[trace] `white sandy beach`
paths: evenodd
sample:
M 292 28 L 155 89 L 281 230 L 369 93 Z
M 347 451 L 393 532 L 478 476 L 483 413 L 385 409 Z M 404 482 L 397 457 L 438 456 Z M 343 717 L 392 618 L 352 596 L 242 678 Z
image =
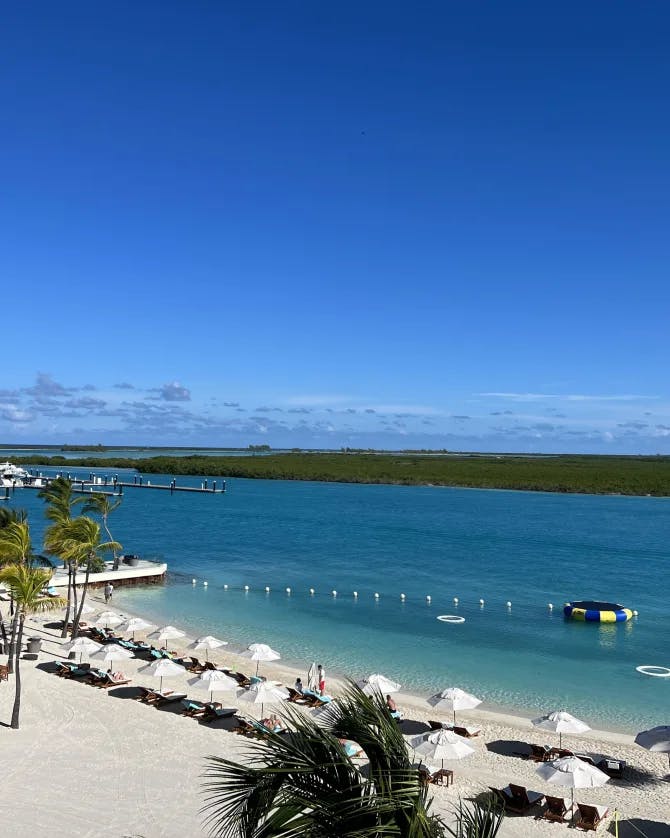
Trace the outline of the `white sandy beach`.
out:
M 200 786 L 205 757 L 212 754 L 238 758 L 249 746 L 248 740 L 229 731 L 123 698 L 80 682 L 56 677 L 38 666 L 61 658 L 59 632 L 43 627 L 53 616 L 28 625 L 26 635 L 44 637 L 38 661 L 22 661 L 24 685 L 20 731 L 0 728 L 5 806 L 2 835 L 20 838 L 24 836 L 113 836 L 117 838 L 152 838 L 203 835 Z M 560 795 L 561 791 L 535 777 L 536 764 L 517 755 L 525 750 L 523 743 L 557 744 L 550 734 L 544 735 L 532 727 L 528 719 L 478 710 L 459 714 L 459 721 L 481 724 L 483 733 L 471 741 L 477 753 L 462 761 L 444 764 L 456 772 L 452 787 L 431 787 L 436 811 L 448 813 L 460 796 L 469 797 L 491 786 L 502 787 L 511 781 L 543 793 Z M 670 786 L 667 775 L 667 755 L 650 753 L 635 745 L 631 735 L 596 730 L 577 737 L 564 737 L 564 745 L 574 750 L 611 755 L 628 761 L 626 781 L 612 780 L 602 788 L 576 791 L 578 802 L 604 804 L 623 818 L 638 818 L 648 823 L 648 838 L 670 837 Z M 556 835 L 563 827 L 531 817 L 507 817 L 500 835 L 504 838 Z M 450 715 L 434 711 L 419 697 L 401 693 L 395 697 L 406 718 L 420 722 L 435 718 L 450 722 Z M 9 723 L 15 688 L 12 681 L 0 684 L 0 723 Z M 280 664 L 262 664 L 263 675 L 292 686 L 297 673 Z M 219 649 L 210 658 L 243 671 L 252 671 L 253 663 Z M 129 660 L 120 666 L 136 686 L 157 686 L 152 679 L 136 674 L 143 661 Z M 203 698 L 180 677 L 164 685 Z M 328 678 L 328 691 L 337 694 L 338 683 Z M 613 822 L 601 826 L 597 833 L 607 834 Z M 186 639 L 176 647 L 183 650 L 190 641 Z

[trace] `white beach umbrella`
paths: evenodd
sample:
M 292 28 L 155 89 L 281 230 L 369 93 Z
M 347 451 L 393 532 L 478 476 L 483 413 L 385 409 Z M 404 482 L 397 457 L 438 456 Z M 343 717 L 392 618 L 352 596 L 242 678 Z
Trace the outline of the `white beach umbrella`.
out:
M 670 726 L 664 725 L 640 732 L 635 738 L 635 743 L 652 752 L 663 753 L 667 753 L 670 767 Z
M 533 726 L 545 730 L 559 733 L 559 747 L 562 747 L 562 733 L 571 733 L 575 734 L 582 733 L 591 729 L 586 723 L 573 716 L 564 710 L 552 712 L 532 721 Z
M 257 662 L 256 674 L 258 674 L 259 664 L 262 661 L 271 661 L 280 659 L 281 655 L 266 644 L 258 643 L 253 643 L 244 652 L 240 653 L 240 656 Z
M 255 705 L 261 704 L 261 717 L 263 713 L 264 704 L 275 704 L 288 699 L 289 695 L 288 691 L 284 688 L 270 682 L 262 681 L 238 692 L 237 697 L 241 701 Z
M 456 711 L 461 710 L 472 709 L 482 704 L 481 699 L 457 687 L 450 687 L 433 696 L 428 699 L 428 703 L 437 709 L 445 709 L 453 712 L 454 725 L 456 722 Z
M 116 613 L 111 611 L 105 611 L 100 614 L 95 622 L 95 626 L 102 628 L 116 627 L 124 621 L 124 619 Z
M 213 700 L 213 692 L 237 692 L 239 688 L 238 682 L 221 671 L 217 670 L 207 670 L 199 676 L 188 681 L 189 684 L 199 689 L 205 689 L 210 691 L 210 700 Z
M 167 625 L 148 635 L 148 638 L 153 640 L 164 641 L 182 638 L 186 633 L 171 625 Z
M 223 646 L 228 645 L 227 641 L 220 640 L 212 636 L 204 636 L 195 640 L 189 647 L 194 650 L 205 650 L 206 660 L 208 660 L 208 650 L 219 648 Z
M 129 659 L 133 657 L 132 652 L 115 643 L 107 643 L 91 654 L 90 655 L 90 659 L 100 660 L 105 662 L 109 662 Z
M 84 654 L 88 656 L 103 648 L 100 644 L 87 637 L 77 637 L 76 639 L 66 644 L 61 647 L 63 651 L 70 653 L 74 652 L 79 654 L 80 663 Z
M 449 730 L 439 730 L 413 737 L 410 741 L 410 745 L 417 754 L 431 758 L 441 760 L 443 769 L 445 759 L 459 759 L 469 756 L 475 752 L 474 748 L 462 737 Z
M 118 627 L 119 631 L 132 633 L 133 640 L 134 640 L 135 632 L 139 631 L 141 632 L 154 627 L 154 625 L 140 617 L 133 617 L 128 619 Z
M 366 695 L 371 695 L 378 691 L 384 694 L 388 694 L 396 692 L 401 689 L 401 685 L 393 681 L 381 674 L 376 673 L 368 676 L 364 679 L 358 682 L 358 685 Z
M 592 788 L 601 787 L 610 780 L 609 776 L 602 771 L 577 757 L 573 756 L 558 759 L 551 763 L 544 763 L 537 768 L 536 774 L 547 782 L 572 789 L 572 804 L 574 807 L 574 788 Z
M 85 602 L 81 608 L 81 612 L 82 616 L 84 615 L 88 615 L 92 614 L 96 612 L 96 609 Z
M 186 669 L 168 658 L 160 658 L 149 665 L 138 670 L 138 672 L 143 673 L 160 678 L 160 685 L 159 689 L 162 693 L 162 682 L 164 677 L 176 677 L 186 673 Z

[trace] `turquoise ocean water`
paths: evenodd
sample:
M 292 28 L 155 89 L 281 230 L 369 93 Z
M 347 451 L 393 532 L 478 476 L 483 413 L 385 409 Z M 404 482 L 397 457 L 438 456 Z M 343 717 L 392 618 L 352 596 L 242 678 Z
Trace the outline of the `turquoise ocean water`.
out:
M 458 489 L 354 485 L 237 479 L 229 482 L 226 495 L 190 495 L 129 489 L 111 522 L 112 532 L 128 552 L 166 559 L 171 573 L 167 585 L 116 590 L 114 606 L 140 612 L 156 622 L 177 624 L 195 633 L 210 633 L 230 640 L 233 650 L 254 641 L 267 642 L 287 661 L 305 667 L 313 660 L 322 661 L 330 672 L 358 677 L 377 670 L 401 682 L 405 688 L 425 695 L 452 684 L 468 689 L 492 704 L 533 713 L 564 707 L 594 725 L 632 730 L 668 722 L 670 714 L 670 679 L 646 677 L 634 671 L 638 664 L 670 665 L 670 586 L 668 582 L 670 499 L 587 496 Z M 587 598 L 615 600 L 639 611 L 639 617 L 626 624 L 591 625 L 563 621 L 563 601 Z M 18 492 L 10 504 L 28 509 L 37 543 L 43 526 L 42 504 L 32 491 Z M 448 625 L 435 619 L 444 613 L 464 616 L 463 625 Z M 199 479 L 179 478 L 181 484 L 200 485 Z M 169 477 L 152 476 L 151 481 L 168 483 Z

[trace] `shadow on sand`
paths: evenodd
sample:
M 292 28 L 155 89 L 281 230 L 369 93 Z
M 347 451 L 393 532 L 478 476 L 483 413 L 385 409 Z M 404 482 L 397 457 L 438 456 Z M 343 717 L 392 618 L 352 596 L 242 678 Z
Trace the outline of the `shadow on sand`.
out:
M 618 834 L 619 838 L 667 838 L 670 834 L 670 826 L 666 823 L 638 818 L 629 818 L 618 823 Z M 612 835 L 616 835 L 616 825 L 613 821 L 609 826 L 607 832 Z
M 495 740 L 485 744 L 488 751 L 504 756 L 521 758 L 525 760 L 529 757 L 530 753 L 529 745 L 525 742 L 518 740 Z

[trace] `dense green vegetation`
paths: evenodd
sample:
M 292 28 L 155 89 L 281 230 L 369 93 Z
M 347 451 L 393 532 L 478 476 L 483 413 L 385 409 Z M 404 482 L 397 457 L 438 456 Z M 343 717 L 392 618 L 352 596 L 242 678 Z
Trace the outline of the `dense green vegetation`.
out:
M 596 456 L 563 455 L 559 456 L 487 455 L 426 455 L 402 453 L 292 453 L 255 456 L 219 457 L 191 455 L 180 457 L 159 456 L 146 459 L 106 458 L 80 458 L 76 459 L 32 457 L 21 458 L 22 465 L 48 465 L 67 468 L 135 468 L 145 474 L 192 475 L 337 482 L 451 486 L 564 492 L 670 496 L 670 457 Z

